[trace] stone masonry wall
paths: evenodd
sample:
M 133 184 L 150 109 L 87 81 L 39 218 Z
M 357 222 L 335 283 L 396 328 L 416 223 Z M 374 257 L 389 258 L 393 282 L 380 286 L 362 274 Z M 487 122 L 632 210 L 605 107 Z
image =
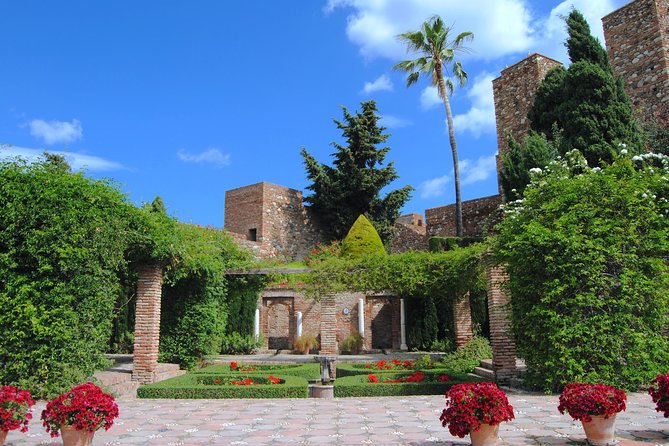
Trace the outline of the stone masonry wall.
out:
M 502 202 L 502 195 L 495 195 L 467 201 L 462 203 L 463 217 L 463 235 L 468 236 L 477 236 L 482 235 L 485 221 L 498 207 Z M 455 236 L 455 204 L 426 210 L 427 232 L 427 237 L 440 236 Z
M 498 147 L 499 153 L 504 153 L 508 150 L 507 137 L 509 132 L 518 143 L 522 142 L 530 127 L 527 115 L 533 104 L 536 92 L 540 84 L 550 69 L 562 65 L 560 62 L 536 53 L 501 71 L 501 75 L 493 81 L 493 89 L 497 131 Z
M 602 18 L 609 57 L 616 75 L 623 78 L 626 91 L 636 110 L 645 115 L 661 113 L 660 119 L 669 119 L 666 115 L 669 104 L 669 0 L 636 0 Z
M 286 318 L 280 321 L 271 321 L 276 325 L 287 328 L 286 335 L 291 340 L 288 348 L 292 349 L 296 334 L 296 318 L 297 312 L 302 312 L 302 333 L 312 335 L 316 337 L 321 336 L 321 354 L 336 354 L 338 344 L 350 335 L 358 332 L 359 299 L 364 299 L 365 323 L 365 346 L 367 350 L 371 349 L 373 337 L 372 328 L 373 306 L 381 302 L 385 305 L 389 305 L 387 310 L 391 315 L 389 325 L 376 335 L 387 337 L 391 340 L 390 348 L 400 349 L 400 310 L 399 305 L 400 299 L 393 296 L 369 295 L 362 293 L 338 293 L 331 298 L 325 296 L 319 301 L 306 297 L 300 292 L 290 288 L 271 288 L 262 292 L 258 302 L 260 310 L 260 331 L 265 341 L 264 349 L 268 349 L 269 333 L 269 307 L 276 302 L 282 305 L 290 301 L 291 310 L 274 313 L 272 317 Z M 323 332 L 327 338 L 323 343 Z
M 282 257 L 288 259 L 303 259 L 311 248 L 322 241 L 323 237 L 310 217 L 302 202 L 302 192 L 270 183 L 263 182 L 227 191 L 225 199 L 225 229 L 234 234 L 239 239 L 255 243 L 242 243 L 242 245 L 252 248 L 258 257 Z M 255 230 L 256 240 L 250 240 L 251 230 Z
M 399 253 L 409 251 L 424 251 L 428 249 L 427 234 L 427 229 L 425 225 L 420 226 L 411 224 L 406 224 L 399 221 L 394 224 L 395 233 L 390 250 L 393 253 Z

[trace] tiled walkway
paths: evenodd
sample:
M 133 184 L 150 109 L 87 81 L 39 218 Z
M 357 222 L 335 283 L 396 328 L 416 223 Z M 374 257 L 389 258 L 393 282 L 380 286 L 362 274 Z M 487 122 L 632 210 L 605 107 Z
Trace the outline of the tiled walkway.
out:
M 438 419 L 444 404 L 444 396 L 417 396 L 413 397 L 353 398 L 326 400 L 307 399 L 243 400 L 119 400 L 121 416 L 109 431 L 98 431 L 93 445 L 159 445 L 163 446 L 194 445 L 384 445 L 444 446 L 469 445 L 468 437 L 461 439 L 451 436 Z M 516 421 L 502 424 L 500 429 L 501 445 L 585 445 L 581 424 L 557 412 L 557 396 L 510 394 L 510 400 L 516 412 Z M 656 413 L 648 394 L 631 394 L 627 411 L 619 414 L 616 423 L 618 437 L 624 446 L 669 445 L 669 420 Z M 7 445 L 61 445 L 60 439 L 50 439 L 37 420 L 44 404 L 40 404 L 33 425 L 27 434 L 10 432 Z

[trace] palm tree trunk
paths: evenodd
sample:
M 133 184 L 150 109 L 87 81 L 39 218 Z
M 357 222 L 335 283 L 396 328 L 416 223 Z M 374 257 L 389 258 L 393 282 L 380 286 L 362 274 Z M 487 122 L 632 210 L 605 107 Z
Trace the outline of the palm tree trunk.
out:
M 452 111 L 446 90 L 441 69 L 440 64 L 435 64 L 435 70 L 437 75 L 439 94 L 443 100 L 447 118 L 447 124 L 453 160 L 455 191 L 455 202 L 456 210 L 455 214 L 456 222 L 456 237 L 463 237 L 463 227 L 462 206 L 460 188 L 460 178 L 458 158 L 456 141 L 454 131 Z

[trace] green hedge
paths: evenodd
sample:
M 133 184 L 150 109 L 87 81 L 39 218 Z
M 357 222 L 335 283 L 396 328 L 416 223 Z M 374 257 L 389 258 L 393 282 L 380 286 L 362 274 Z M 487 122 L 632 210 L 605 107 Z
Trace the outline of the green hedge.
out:
M 334 390 L 335 397 L 363 397 L 386 396 L 419 395 L 428 395 L 445 394 L 453 385 L 468 382 L 484 381 L 482 379 L 469 375 L 457 375 L 445 373 L 449 375 L 450 381 L 442 382 L 431 381 L 419 383 L 371 383 L 367 380 L 370 373 L 365 375 L 349 376 L 338 378 L 335 385 Z M 405 372 L 403 373 L 372 373 L 378 376 L 381 375 L 380 379 L 394 379 L 407 376 L 412 372 Z M 439 375 L 444 373 L 435 372 L 424 373 L 427 379 L 435 378 Z
M 202 384 L 202 380 L 216 377 L 216 375 L 190 374 L 139 387 L 137 391 L 138 398 L 198 399 L 248 398 L 307 398 L 307 382 L 305 378 L 280 374 L 279 378 L 286 382 L 282 384 L 263 384 L 247 386 L 227 385 L 210 385 Z
M 314 363 L 310 364 L 247 364 L 239 363 L 243 367 L 254 367 L 256 370 L 252 372 L 243 372 L 250 374 L 266 374 L 271 373 L 276 374 L 281 373 L 308 379 L 319 378 L 320 370 L 319 364 Z M 209 366 L 193 371 L 192 374 L 238 374 L 239 372 L 230 370 L 229 364 Z
M 400 369 L 388 370 L 382 370 L 375 367 L 371 368 L 366 368 L 364 364 L 343 363 L 345 364 L 337 364 L 337 377 L 344 377 L 374 374 L 382 375 L 386 378 L 392 374 L 411 374 L 415 369 L 410 369 L 404 370 Z M 453 373 L 453 370 L 449 369 L 440 363 L 436 363 L 434 367 L 427 369 L 422 367 L 420 370 L 427 374 L 448 374 Z
M 443 237 L 435 236 L 428 239 L 428 244 L 430 252 L 450 251 L 456 249 L 457 247 L 464 248 L 476 243 L 482 242 L 483 238 L 474 236 L 452 237 Z

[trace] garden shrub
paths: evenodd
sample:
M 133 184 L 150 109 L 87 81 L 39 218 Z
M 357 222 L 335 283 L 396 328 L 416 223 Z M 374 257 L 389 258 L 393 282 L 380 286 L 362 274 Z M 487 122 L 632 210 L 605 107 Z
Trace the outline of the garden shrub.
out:
M 482 241 L 481 237 L 472 236 L 454 237 L 447 237 L 433 236 L 428 239 L 429 252 L 451 251 L 457 247 L 463 248 Z
M 342 242 L 341 255 L 347 257 L 355 258 L 372 254 L 387 254 L 383 243 L 378 233 L 370 221 L 364 215 L 360 215 L 354 223 L 346 236 Z
M 0 382 L 29 389 L 36 398 L 48 398 L 60 394 L 107 364 L 103 356 L 111 331 L 114 305 L 120 293 L 118 273 L 127 267 L 128 245 L 137 239 L 136 227 L 142 223 L 143 214 L 130 204 L 111 182 L 87 178 L 81 173 L 72 173 L 62 158 L 51 156 L 48 160 L 32 163 L 19 160 L 0 162 L 0 309 Z
M 590 169 L 578 151 L 568 152 L 566 159 L 551 163 L 544 171 L 534 169 L 532 182 L 525 191 L 524 199 L 509 204 L 506 209 L 506 217 L 498 226 L 495 254 L 499 263 L 506 264 L 510 278 L 507 285 L 511 295 L 511 318 L 519 354 L 527 364 L 526 382 L 548 391 L 557 391 L 570 382 L 599 382 L 630 390 L 644 386 L 656 376 L 669 368 L 669 344 L 661 330 L 667 326 L 669 283 L 666 259 L 669 249 L 667 217 L 669 213 L 669 160 L 666 156 L 650 154 L 631 158 L 623 152 L 610 166 Z
M 205 355 L 220 354 L 229 314 L 228 299 L 228 281 L 224 273 L 227 268 L 246 264 L 251 261 L 250 254 L 237 246 L 230 236 L 219 230 L 187 224 L 179 224 L 178 229 L 183 245 L 183 253 L 179 262 L 169 266 L 166 270 L 161 313 L 160 361 L 179 363 L 184 368 L 191 369 L 197 365 Z M 259 287 L 262 282 L 250 284 Z
M 214 378 L 218 375 L 189 374 L 148 385 L 140 386 L 137 391 L 138 398 L 196 399 L 245 398 L 307 398 L 307 383 L 305 378 L 280 374 L 275 376 L 286 382 L 282 384 L 262 384 L 245 386 L 231 385 L 211 385 L 203 384 L 202 380 L 208 377 Z
M 441 363 L 435 366 L 442 367 L 455 373 L 471 373 L 475 367 L 479 366 L 481 360 L 492 358 L 492 350 L 489 341 L 485 338 L 479 337 L 475 337 L 466 344 L 455 351 L 446 355 L 442 358 Z
M 255 339 L 253 335 L 242 335 L 236 332 L 223 335 L 221 339 L 220 354 L 230 354 L 234 355 L 239 354 L 251 354 L 263 344 L 262 339 Z

